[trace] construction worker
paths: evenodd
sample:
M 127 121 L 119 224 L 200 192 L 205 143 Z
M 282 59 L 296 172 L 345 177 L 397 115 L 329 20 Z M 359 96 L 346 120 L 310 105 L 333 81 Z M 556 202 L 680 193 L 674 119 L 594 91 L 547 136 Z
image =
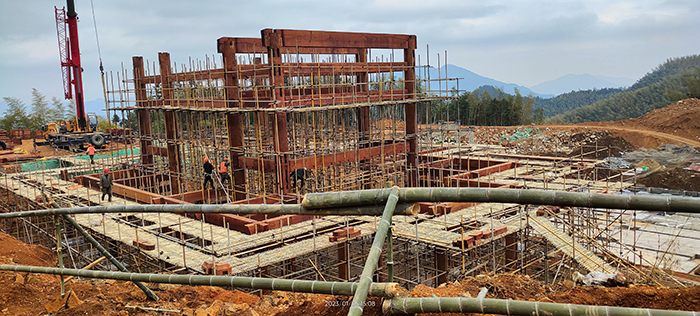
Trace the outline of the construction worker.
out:
M 94 164 L 94 161 L 95 149 L 92 144 L 90 144 L 87 150 L 87 152 L 91 160 L 91 164 Z
M 302 190 L 304 188 L 307 177 L 311 177 L 314 175 L 313 174 L 312 170 L 308 170 L 307 168 L 299 168 L 301 169 L 297 169 L 290 174 L 290 180 L 293 187 L 297 187 L 297 183 L 298 181 L 300 185 L 298 190 Z
M 204 157 L 204 163 L 203 167 L 204 171 L 204 179 L 203 190 L 207 190 L 207 182 L 211 183 L 212 188 L 216 188 L 214 186 L 212 175 L 214 168 L 214 166 L 210 163 L 208 158 Z
M 220 165 L 219 170 L 219 175 L 221 179 L 222 186 L 226 186 L 224 183 L 228 182 L 230 185 L 230 177 L 228 173 L 229 162 L 228 158 L 224 158 Z
M 105 194 L 106 195 L 108 196 L 108 201 L 111 202 L 112 200 L 112 178 L 110 173 L 109 168 L 105 168 L 103 173 L 100 177 L 100 184 L 102 191 L 103 195 L 102 193 L 101 201 L 104 201 Z

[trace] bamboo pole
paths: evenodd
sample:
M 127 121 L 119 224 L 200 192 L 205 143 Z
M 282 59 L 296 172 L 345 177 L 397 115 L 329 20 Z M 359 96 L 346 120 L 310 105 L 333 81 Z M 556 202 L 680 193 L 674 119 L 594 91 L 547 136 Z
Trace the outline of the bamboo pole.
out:
M 70 216 L 63 214 L 63 218 L 67 221 L 89 242 L 104 256 L 121 271 L 126 272 L 128 271 L 125 266 L 114 257 L 88 233 Z M 154 293 L 147 287 L 143 283 L 134 281 L 134 282 L 146 295 L 150 299 L 156 301 L 158 300 L 158 296 Z M 52 205 L 56 205 L 55 203 Z
M 383 246 L 386 239 L 387 233 L 391 226 L 391 219 L 398 200 L 399 187 L 393 187 L 390 192 L 382 217 L 376 232 L 373 242 L 360 278 L 357 290 L 354 294 L 354 296 L 347 316 L 358 316 L 362 314 L 369 287 L 372 282 L 372 277 L 376 270 Z
M 61 229 L 62 231 L 60 220 L 58 215 L 54 215 L 54 221 L 56 236 L 57 247 L 56 251 L 57 253 L 59 269 L 64 267 L 61 240 Z M 65 297 L 65 281 L 63 276 L 60 277 L 60 282 L 61 298 Z
M 385 300 L 383 304 L 383 313 L 388 314 L 440 313 L 474 313 L 530 316 L 535 315 L 567 316 L 588 315 L 625 316 L 698 316 L 700 313 L 689 311 L 665 310 L 634 308 L 601 306 L 525 301 L 497 299 L 453 297 L 432 297 L 430 298 L 394 298 L 390 300 Z
M 26 211 L 7 213 L 0 213 L 0 219 L 20 217 L 74 214 L 109 213 L 191 213 L 248 215 L 253 214 L 286 215 L 300 214 L 305 215 L 343 215 L 360 216 L 364 215 L 373 216 L 382 215 L 383 207 L 378 205 L 345 207 L 318 209 L 306 209 L 298 204 L 248 204 L 228 205 L 192 204 L 160 204 L 158 205 L 121 205 L 93 206 Z M 415 216 L 421 210 L 416 204 L 397 204 L 395 215 Z
M 15 265 L 0 265 L 0 271 L 7 271 L 60 275 L 68 275 L 89 278 L 109 279 L 127 281 L 190 285 L 199 285 L 231 287 L 311 293 L 349 296 L 356 292 L 358 286 L 358 282 L 333 282 L 268 278 L 228 276 L 193 275 L 157 274 L 89 270 Z M 369 295 L 375 297 L 394 297 L 405 291 L 396 283 L 371 283 L 369 287 Z
M 645 210 L 650 211 L 668 211 L 692 213 L 700 213 L 700 204 L 697 199 L 688 197 L 668 196 L 657 196 L 621 195 L 580 192 L 574 192 L 516 189 L 490 188 L 401 188 L 399 192 L 399 201 L 404 203 L 417 202 L 492 202 L 526 204 L 601 208 Z M 306 194 L 301 204 L 303 208 L 310 209 L 367 205 L 378 205 L 386 202 L 390 193 L 390 189 L 372 189 L 364 190 Z

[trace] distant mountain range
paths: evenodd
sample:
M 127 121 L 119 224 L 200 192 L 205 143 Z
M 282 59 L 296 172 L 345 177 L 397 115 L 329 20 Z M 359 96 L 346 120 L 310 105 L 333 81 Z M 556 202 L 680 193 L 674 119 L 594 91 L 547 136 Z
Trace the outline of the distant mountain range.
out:
M 665 63 L 656 67 L 629 87 L 624 89 L 612 89 L 590 90 L 564 94 L 540 104 L 541 108 L 554 107 L 553 111 L 569 110 L 549 118 L 549 122 L 564 122 L 575 123 L 593 121 L 612 121 L 638 117 L 652 110 L 664 107 L 677 100 L 700 96 L 700 54 L 668 59 Z
M 431 80 L 441 78 L 445 78 L 445 68 L 447 71 L 447 78 L 459 78 L 459 90 L 472 91 L 483 86 L 491 86 L 502 89 L 506 93 L 511 94 L 515 94 L 515 88 L 518 89 L 521 95 L 526 96 L 531 94 L 543 98 L 550 98 L 556 96 L 552 94 L 543 94 L 535 92 L 527 87 L 512 83 L 507 83 L 479 75 L 471 71 L 452 64 L 438 68 L 431 67 L 429 73 Z M 431 81 L 431 90 L 437 91 L 440 87 L 442 90 L 450 90 L 458 85 L 456 80 L 448 81 L 447 89 L 445 87 L 445 81 L 439 82 L 435 81 Z M 416 75 L 421 77 L 422 73 Z
M 529 88 L 540 93 L 558 95 L 574 91 L 610 88 L 628 87 L 635 83 L 635 79 L 628 78 L 591 75 L 586 73 L 584 74 L 569 74 L 552 80 L 546 81 Z

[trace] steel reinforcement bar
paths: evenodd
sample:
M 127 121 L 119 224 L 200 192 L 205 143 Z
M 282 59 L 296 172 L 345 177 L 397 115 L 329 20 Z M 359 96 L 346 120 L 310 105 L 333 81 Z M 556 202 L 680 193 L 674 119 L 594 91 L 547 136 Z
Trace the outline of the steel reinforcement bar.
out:
M 424 202 L 491 202 L 582 207 L 655 211 L 668 211 L 692 213 L 700 213 L 700 199 L 688 197 L 669 196 L 605 194 L 596 193 L 551 191 L 528 189 L 476 188 L 401 188 L 399 194 L 399 201 L 403 203 Z M 364 205 L 380 205 L 386 202 L 390 194 L 391 189 L 372 189 L 368 190 L 345 191 L 324 193 L 312 193 L 306 194 L 301 204 L 306 209 L 310 209 L 357 206 Z

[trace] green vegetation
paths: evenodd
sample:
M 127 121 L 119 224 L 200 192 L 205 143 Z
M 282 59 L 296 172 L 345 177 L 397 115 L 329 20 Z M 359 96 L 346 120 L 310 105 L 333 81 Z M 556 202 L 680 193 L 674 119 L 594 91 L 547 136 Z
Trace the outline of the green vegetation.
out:
M 550 117 L 562 113 L 609 98 L 624 91 L 622 88 L 606 88 L 602 89 L 584 90 L 577 91 L 573 91 L 559 95 L 553 98 L 545 99 L 538 97 L 535 99 L 534 106 L 536 108 L 542 109 L 544 117 Z
M 75 116 L 72 101 L 67 108 L 58 98 L 54 97 L 50 106 L 45 96 L 35 89 L 32 89 L 32 96 L 31 113 L 27 113 L 26 106 L 23 101 L 13 97 L 3 97 L 4 101 L 9 105 L 0 120 L 0 129 L 6 130 L 28 128 L 34 130 L 41 130 L 46 123 L 71 119 Z
M 449 121 L 457 122 L 461 125 L 479 125 L 498 126 L 521 125 L 533 123 L 533 111 L 534 97 L 530 96 L 524 97 L 516 90 L 516 95 L 506 94 L 500 89 L 489 86 L 485 86 L 470 92 L 466 92 L 451 100 L 418 104 L 418 123 L 423 124 Z M 458 95 L 455 90 L 454 95 Z
M 694 55 L 670 59 L 647 74 L 629 88 L 617 93 L 613 93 L 607 98 L 603 98 L 586 105 L 577 107 L 577 98 L 572 98 L 572 95 L 562 95 L 562 99 L 551 103 L 554 104 L 563 103 L 563 107 L 574 108 L 571 110 L 551 117 L 546 121 L 553 122 L 564 122 L 575 123 L 591 121 L 608 121 L 621 120 L 638 117 L 652 110 L 666 106 L 678 100 L 690 97 L 700 97 L 700 55 Z

